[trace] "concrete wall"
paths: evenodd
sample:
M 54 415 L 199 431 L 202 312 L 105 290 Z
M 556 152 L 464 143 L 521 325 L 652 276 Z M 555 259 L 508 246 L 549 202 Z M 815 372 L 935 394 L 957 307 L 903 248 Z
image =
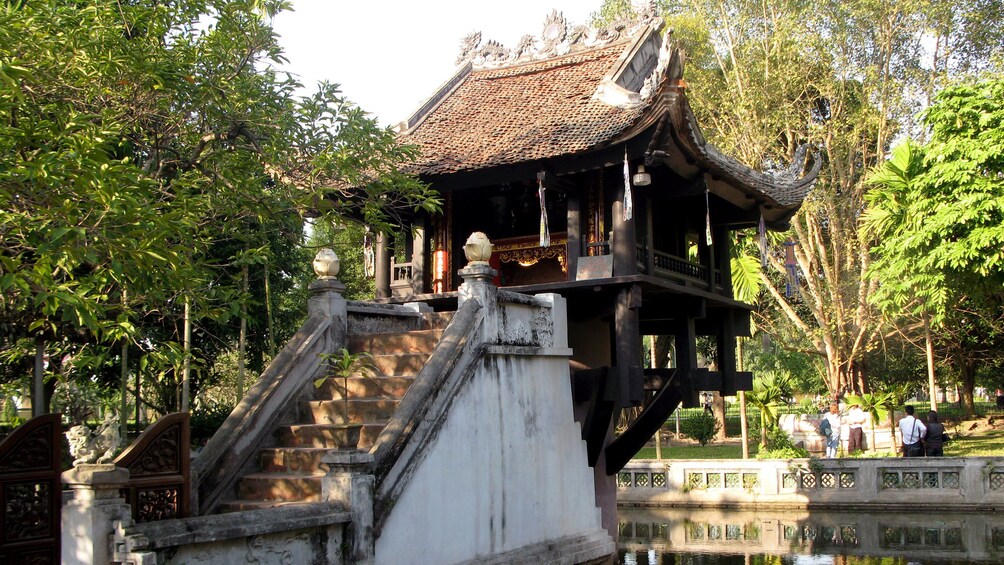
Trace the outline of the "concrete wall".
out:
M 584 562 L 614 553 L 611 537 L 601 527 L 600 514 L 593 497 L 594 486 L 580 427 L 573 419 L 563 312 L 551 331 L 536 334 L 552 342 L 543 346 L 487 344 L 486 352 L 456 394 L 434 441 L 429 445 L 385 521 L 376 542 L 376 563 L 436 563 L 545 561 Z M 497 336 L 520 336 L 515 342 L 524 342 L 526 328 L 542 325 L 521 305 L 500 316 L 515 332 L 500 327 Z
M 907 507 L 957 511 L 1004 510 L 1004 459 L 992 457 L 933 457 L 929 458 L 824 459 L 816 460 L 695 460 L 633 461 L 618 474 L 618 502 L 622 505 L 660 505 L 714 507 L 769 507 L 897 510 Z

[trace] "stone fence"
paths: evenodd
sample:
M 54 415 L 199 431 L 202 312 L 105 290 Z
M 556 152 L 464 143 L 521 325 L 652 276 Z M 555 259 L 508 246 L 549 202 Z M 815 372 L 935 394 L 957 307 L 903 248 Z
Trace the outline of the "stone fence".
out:
M 656 460 L 632 461 L 617 475 L 618 505 L 685 506 L 689 507 L 880 509 L 926 506 L 940 510 L 1004 510 L 1004 458 L 995 457 L 925 458 L 748 460 Z

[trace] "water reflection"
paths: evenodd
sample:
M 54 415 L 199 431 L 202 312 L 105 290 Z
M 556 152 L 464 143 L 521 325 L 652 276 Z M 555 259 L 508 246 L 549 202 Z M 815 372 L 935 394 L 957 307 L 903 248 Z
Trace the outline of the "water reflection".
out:
M 1004 562 L 1004 514 L 990 513 L 978 514 L 932 513 L 926 509 L 907 513 L 774 510 L 747 511 L 711 509 L 619 508 L 619 546 L 620 562 L 627 565 L 682 564 L 720 564 L 849 565 L 853 564 L 918 565 Z

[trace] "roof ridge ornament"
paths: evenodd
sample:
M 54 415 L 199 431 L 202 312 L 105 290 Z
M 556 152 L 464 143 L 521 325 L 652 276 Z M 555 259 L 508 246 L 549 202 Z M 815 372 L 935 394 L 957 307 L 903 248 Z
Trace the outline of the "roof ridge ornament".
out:
M 546 18 L 539 38 L 529 34 L 523 35 L 515 49 L 506 48 L 499 41 L 489 40 L 482 44 L 482 35 L 480 31 L 474 31 L 463 38 L 459 54 L 455 63 L 459 66 L 470 61 L 477 68 L 501 67 L 556 57 L 613 43 L 623 38 L 632 36 L 653 20 L 658 18 L 654 10 L 645 11 L 630 19 L 622 19 L 600 28 L 582 24 L 574 25 L 570 24 L 563 14 L 555 9 Z

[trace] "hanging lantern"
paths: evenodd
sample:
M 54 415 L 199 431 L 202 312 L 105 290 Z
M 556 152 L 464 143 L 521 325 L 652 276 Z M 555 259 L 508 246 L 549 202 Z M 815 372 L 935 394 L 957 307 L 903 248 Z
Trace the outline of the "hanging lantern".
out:
M 786 297 L 790 298 L 794 296 L 799 285 L 797 261 L 796 263 L 794 248 L 796 243 L 790 240 L 784 242 L 785 250 L 786 289 Z

